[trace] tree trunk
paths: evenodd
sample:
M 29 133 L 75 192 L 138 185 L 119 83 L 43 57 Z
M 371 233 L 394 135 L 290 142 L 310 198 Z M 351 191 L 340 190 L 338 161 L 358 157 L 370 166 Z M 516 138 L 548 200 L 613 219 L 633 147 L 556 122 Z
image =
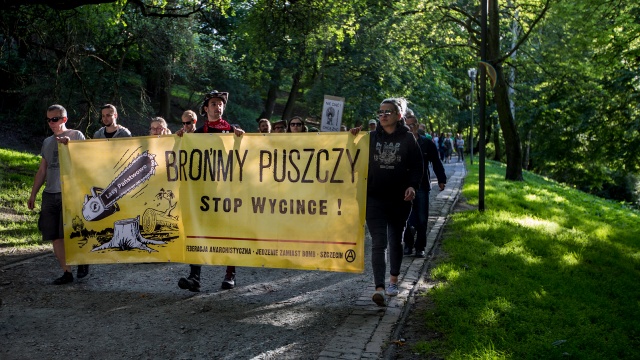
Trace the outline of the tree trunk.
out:
M 293 110 L 295 102 L 296 101 L 300 86 L 300 80 L 302 76 L 302 70 L 298 70 L 293 76 L 291 89 L 289 93 L 289 96 L 283 112 L 282 119 L 290 119 L 293 115 Z
M 159 115 L 163 117 L 167 122 L 171 121 L 171 97 L 172 77 L 171 72 L 167 70 L 163 72 L 161 86 L 159 93 L 160 108 Z
M 523 167 L 525 170 L 529 170 L 530 168 L 529 164 L 530 154 L 531 134 L 531 130 L 528 130 L 526 139 L 525 144 L 525 154 L 523 163 Z
M 511 110 L 508 92 L 508 87 L 501 62 L 495 64 L 495 60 L 500 58 L 499 9 L 498 0 L 491 0 L 489 8 L 489 18 L 490 18 L 488 42 L 488 58 L 490 63 L 494 66 L 496 73 L 496 83 L 493 90 L 503 136 L 505 141 L 505 152 L 507 160 L 506 175 L 506 180 L 523 181 L 522 170 L 522 154 L 520 140 L 515 120 L 512 115 Z
M 502 155 L 502 151 L 500 139 L 500 126 L 494 122 L 497 120 L 493 117 L 490 118 L 492 118 L 493 130 L 492 132 L 495 150 L 494 156 L 493 160 L 497 161 L 501 161 Z

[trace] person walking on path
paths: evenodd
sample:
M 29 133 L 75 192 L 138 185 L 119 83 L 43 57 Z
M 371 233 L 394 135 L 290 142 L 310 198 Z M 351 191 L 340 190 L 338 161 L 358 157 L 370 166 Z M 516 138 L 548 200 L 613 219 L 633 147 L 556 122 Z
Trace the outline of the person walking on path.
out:
M 64 272 L 62 276 L 53 281 L 53 285 L 61 285 L 73 282 L 74 278 L 70 267 L 66 262 L 64 242 L 62 192 L 58 151 L 58 143 L 67 144 L 71 140 L 85 140 L 85 136 L 79 130 L 66 129 L 67 111 L 63 106 L 55 104 L 50 106 L 47 110 L 46 120 L 53 134 L 44 140 L 41 152 L 42 159 L 34 179 L 34 183 L 27 205 L 30 210 L 34 210 L 36 197 L 41 187 L 45 185 L 42 197 L 41 209 L 38 223 L 38 227 L 42 234 L 43 241 L 52 241 L 54 254 Z M 88 275 L 88 265 L 79 265 L 77 271 L 77 277 L 82 278 Z
M 130 131 L 127 128 L 117 124 L 117 120 L 118 116 L 117 110 L 115 106 L 110 104 L 106 104 L 101 107 L 101 121 L 104 126 L 97 130 L 94 134 L 93 138 L 96 139 L 130 137 L 132 136 Z
M 242 136 L 245 132 L 241 129 L 229 124 L 226 120 L 222 119 L 222 116 L 226 107 L 228 96 L 228 92 L 219 92 L 215 90 L 205 95 L 201 108 L 201 115 L 207 117 L 203 125 L 194 131 L 196 133 L 235 133 L 236 136 Z M 195 292 L 200 291 L 201 269 L 201 265 L 196 265 L 192 264 L 190 267 L 190 274 L 185 278 L 180 278 L 178 284 L 180 288 Z M 227 266 L 225 276 L 221 285 L 221 289 L 233 289 L 235 286 L 236 272 L 236 266 Z M 176 133 L 180 136 L 183 135 Z
M 422 156 L 424 172 L 415 200 L 413 202 L 411 213 L 409 217 L 408 226 L 404 233 L 404 255 L 411 255 L 415 246 L 415 257 L 421 258 L 425 258 L 425 249 L 427 241 L 430 186 L 431 188 L 429 164 L 431 163 L 435 174 L 438 180 L 438 185 L 441 191 L 444 190 L 447 181 L 444 168 L 439 158 L 436 146 L 432 141 L 423 136 L 418 134 L 418 123 L 413 111 L 407 110 L 406 124 L 415 138 L 419 146 Z M 415 237 L 417 238 L 414 244 L 414 233 L 411 228 L 415 229 Z
M 456 146 L 458 158 L 458 162 L 463 161 L 464 161 L 464 141 L 461 134 L 459 133 L 458 132 L 456 139 Z
M 377 112 L 380 121 L 375 131 L 370 132 L 370 145 L 367 190 L 366 221 L 372 240 L 371 260 L 374 278 L 375 291 L 371 299 L 379 306 L 386 306 L 387 302 L 386 296 L 398 296 L 398 277 L 403 256 L 402 239 L 409 213 L 423 174 L 423 166 L 419 147 L 414 137 L 404 124 L 404 117 L 407 107 L 407 101 L 403 98 L 390 98 L 382 101 Z M 389 254 L 389 284 L 385 292 L 385 281 L 387 250 Z M 353 128 L 352 134 L 357 134 L 361 128 Z

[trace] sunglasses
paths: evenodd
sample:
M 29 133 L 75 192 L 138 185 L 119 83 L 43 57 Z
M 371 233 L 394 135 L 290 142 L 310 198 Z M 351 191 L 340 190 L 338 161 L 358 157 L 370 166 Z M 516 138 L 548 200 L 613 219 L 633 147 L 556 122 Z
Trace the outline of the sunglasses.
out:
M 396 112 L 392 110 L 378 110 L 377 113 L 378 116 L 390 115 L 392 114 Z
M 418 125 L 415 123 L 411 123 L 413 124 L 406 124 L 410 127 L 415 127 Z
M 58 117 L 46 118 L 45 116 L 45 120 L 49 123 L 53 122 L 57 122 L 62 119 L 66 119 L 66 117 Z
M 301 126 L 302 126 L 302 123 L 290 123 L 290 126 L 296 126 L 294 127 Z
M 277 126 L 275 127 L 273 128 L 277 130 L 282 130 L 286 128 L 282 126 Z
M 183 125 L 188 125 L 192 124 L 193 121 L 190 121 L 186 122 L 182 122 Z

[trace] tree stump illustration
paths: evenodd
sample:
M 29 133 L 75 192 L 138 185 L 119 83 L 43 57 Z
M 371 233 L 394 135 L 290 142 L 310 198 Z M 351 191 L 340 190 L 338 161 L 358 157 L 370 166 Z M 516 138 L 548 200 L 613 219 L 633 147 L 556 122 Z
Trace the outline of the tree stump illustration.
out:
M 166 244 L 166 242 L 147 239 L 140 234 L 139 224 L 140 216 L 135 218 L 125 219 L 114 222 L 114 235 L 110 241 L 92 250 L 93 251 L 105 250 L 112 248 L 117 248 L 121 250 L 129 250 L 136 249 L 145 250 L 149 252 L 154 252 L 158 251 L 148 247 L 147 244 L 153 244 L 157 245 Z

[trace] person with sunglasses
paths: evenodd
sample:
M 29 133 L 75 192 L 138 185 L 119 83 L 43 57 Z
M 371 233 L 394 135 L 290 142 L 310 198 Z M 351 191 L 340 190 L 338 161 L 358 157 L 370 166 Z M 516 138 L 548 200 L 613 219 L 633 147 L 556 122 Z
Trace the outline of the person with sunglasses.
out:
M 287 132 L 290 133 L 296 133 L 307 132 L 308 130 L 302 117 L 298 116 L 294 116 L 289 120 Z
M 79 131 L 66 128 L 67 118 L 67 111 L 63 106 L 55 104 L 48 107 L 45 119 L 53 134 L 44 140 L 40 154 L 42 158 L 34 179 L 34 183 L 27 205 L 30 210 L 34 210 L 36 197 L 41 187 L 45 186 L 42 196 L 41 210 L 38 222 L 38 227 L 42 234 L 43 241 L 52 241 L 54 255 L 63 271 L 63 275 L 53 281 L 53 285 L 61 285 L 71 283 L 74 279 L 70 266 L 66 264 L 64 242 L 62 197 L 61 192 L 60 166 L 58 152 L 58 143 L 67 144 L 71 140 L 85 140 L 84 134 Z M 77 277 L 82 278 L 88 275 L 88 265 L 79 265 L 77 271 Z
M 117 120 L 118 116 L 117 110 L 115 106 L 110 104 L 106 104 L 101 106 L 101 121 L 104 126 L 97 130 L 94 134 L 93 139 L 115 138 L 126 137 L 132 137 L 131 132 L 127 128 L 117 124 Z
M 196 130 L 197 116 L 195 112 L 191 110 L 187 110 L 182 114 L 181 118 L 182 124 L 183 125 L 181 129 L 176 132 L 176 135 L 178 132 L 187 133 L 192 133 Z
M 405 125 L 404 118 L 408 102 L 403 98 L 389 98 L 382 101 L 377 112 L 379 122 L 375 130 L 370 132 L 369 164 L 367 182 L 366 221 L 372 240 L 371 260 L 374 277 L 375 291 L 371 299 L 379 306 L 387 306 L 387 296 L 395 296 L 399 294 L 398 281 L 403 254 L 402 240 L 407 220 L 423 175 L 423 165 L 420 149 L 414 137 Z M 385 292 L 385 281 L 387 250 L 389 255 L 389 284 Z M 350 130 L 352 134 L 357 135 L 361 127 Z
M 193 132 L 196 133 L 235 133 L 236 136 L 242 136 L 245 132 L 238 127 L 230 124 L 222 118 L 228 99 L 228 92 L 219 92 L 215 90 L 205 95 L 200 109 L 201 115 L 206 117 L 204 124 Z M 192 264 L 190 267 L 190 274 L 185 278 L 180 278 L 178 284 L 180 288 L 195 292 L 200 292 L 201 266 Z M 221 289 L 232 289 L 235 287 L 236 273 L 236 266 L 227 266 L 225 276 L 221 285 Z M 183 136 L 178 131 L 176 135 Z
M 440 160 L 436 145 L 429 139 L 424 136 L 419 134 L 419 125 L 416 117 L 414 113 L 411 109 L 407 109 L 405 122 L 418 144 L 422 155 L 424 174 L 416 195 L 408 222 L 408 226 L 404 234 L 404 255 L 411 255 L 415 246 L 415 257 L 420 258 L 424 258 L 427 239 L 427 231 L 429 207 L 430 177 L 429 164 L 431 163 L 435 174 L 438 180 L 438 185 L 441 191 L 444 190 L 446 182 L 446 176 L 444 168 Z M 417 238 L 414 243 L 414 236 Z

